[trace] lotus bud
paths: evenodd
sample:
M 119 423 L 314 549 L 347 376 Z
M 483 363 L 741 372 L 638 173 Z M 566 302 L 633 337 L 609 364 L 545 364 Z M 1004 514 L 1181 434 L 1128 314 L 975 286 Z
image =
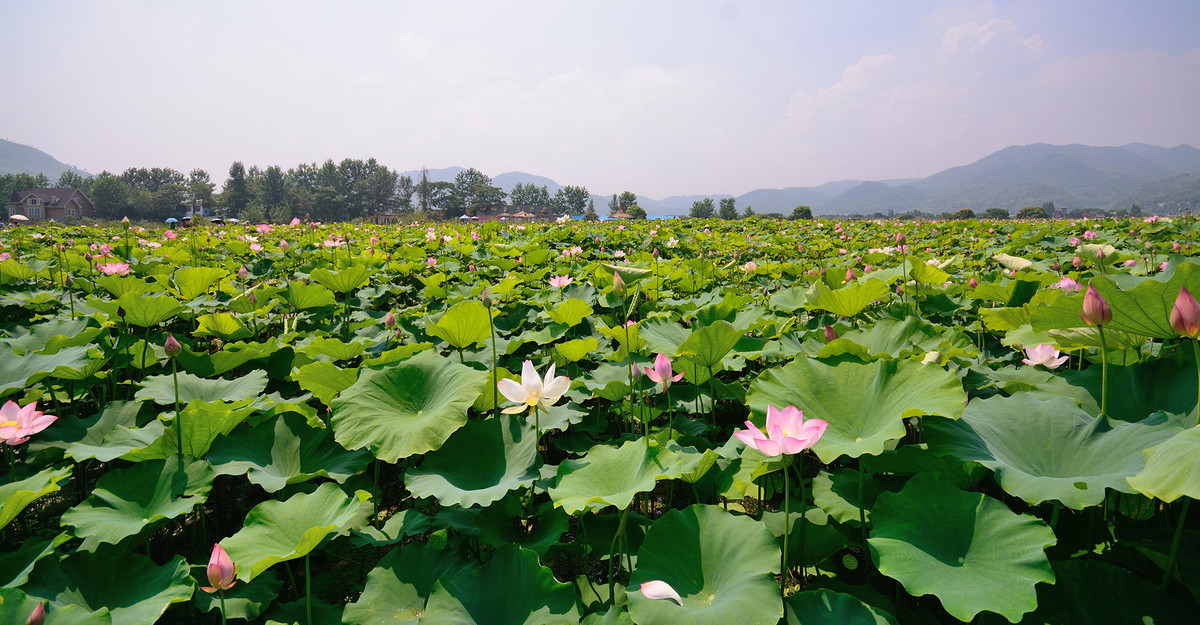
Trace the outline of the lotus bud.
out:
M 1056 272 L 1060 271 L 1061 267 L 1060 263 L 1056 260 L 1052 263 L 1052 270 Z
M 244 280 L 248 277 L 248 271 L 244 264 L 239 269 L 237 273 L 239 279 Z
M 847 270 L 845 281 L 848 283 L 857 279 L 856 275 L 852 268 Z
M 182 351 L 182 347 L 172 334 L 169 334 L 164 344 L 164 351 L 169 358 L 176 358 Z
M 1081 266 L 1083 262 L 1081 258 L 1077 256 L 1074 256 L 1072 260 L 1072 266 L 1077 268 Z
M 129 219 L 126 215 L 122 220 L 122 224 L 123 228 L 127 230 L 130 226 L 130 221 Z
M 1102 260 L 1105 258 L 1105 254 L 1102 249 L 1097 249 L 1096 252 L 1096 256 L 1097 260 Z
M 903 245 L 906 241 L 906 235 L 902 232 L 897 232 L 895 235 L 895 241 L 897 245 Z
M 39 602 L 25 622 L 25 625 L 42 625 L 45 619 L 45 602 Z
M 491 308 L 493 303 L 493 299 L 489 289 L 485 288 L 481 294 L 481 301 L 486 308 Z
M 285 252 L 288 250 L 289 246 L 288 242 L 285 240 L 281 240 L 279 244 L 279 248 L 281 252 Z
M 207 578 L 212 587 L 200 587 L 206 592 L 212 593 L 232 588 L 235 584 L 235 565 L 223 548 L 215 543 L 206 570 Z
M 970 288 L 973 289 L 977 288 L 978 284 L 978 282 L 976 278 L 975 277 L 971 277 L 968 283 Z
M 1181 245 L 1177 242 L 1173 242 L 1172 245 L 1172 251 L 1178 253 L 1181 249 Z
M 396 322 L 394 314 L 391 310 L 384 316 L 383 323 L 387 329 L 391 329 L 396 327 Z
M 826 323 L 824 331 L 824 335 L 828 343 L 838 338 L 838 334 L 830 324 Z
M 1185 287 L 1181 288 L 1169 317 L 1171 327 L 1180 335 L 1195 338 L 1200 335 L 1200 305 Z
M 124 308 L 119 306 L 118 307 L 117 311 L 118 317 L 123 318 L 126 316 L 126 312 Z
M 73 286 L 74 282 L 71 276 L 69 274 L 64 276 L 64 285 L 68 287 Z
M 613 293 L 621 298 L 625 297 L 627 291 L 626 284 L 618 272 L 614 272 L 613 277 Z
M 1084 300 L 1082 310 L 1080 314 L 1081 319 L 1089 325 L 1095 325 L 1099 326 L 1107 323 L 1111 321 L 1112 315 L 1111 309 L 1105 300 L 1095 289 L 1093 285 L 1089 284 Z

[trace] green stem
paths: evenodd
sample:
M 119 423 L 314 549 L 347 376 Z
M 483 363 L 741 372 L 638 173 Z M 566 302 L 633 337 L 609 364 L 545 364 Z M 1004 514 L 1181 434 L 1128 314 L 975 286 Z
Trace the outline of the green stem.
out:
M 172 370 L 172 377 L 174 389 L 175 424 L 177 439 L 177 444 L 178 452 L 182 457 L 183 451 L 182 445 L 183 437 L 181 422 L 182 417 L 179 402 L 179 393 L 177 375 L 177 366 L 174 358 L 171 358 Z
M 1101 346 L 1102 374 L 1101 403 L 1100 416 L 1107 416 L 1107 401 L 1108 371 L 1107 346 L 1105 334 L 1102 325 L 1098 325 L 1098 329 Z
M 616 572 L 613 567 L 613 563 L 619 561 L 616 551 L 616 546 L 619 538 L 623 537 L 625 531 L 628 514 L 630 508 L 626 507 L 623 511 L 619 521 L 619 526 L 610 544 L 609 584 L 610 596 L 610 600 L 615 606 L 615 580 Z
M 226 625 L 226 612 L 224 599 L 223 592 L 222 588 L 219 592 L 220 603 L 221 619 L 222 625 Z
M 668 427 L 669 431 L 668 440 L 673 439 L 673 423 L 671 415 L 671 410 L 672 406 L 670 398 L 669 387 L 669 382 L 664 385 L 664 390 L 666 402 L 666 417 L 668 421 Z M 1197 361 L 1200 361 L 1199 357 Z
M 1169 554 L 1167 563 L 1162 582 L 1162 586 L 1166 588 L 1174 568 L 1179 549 L 1189 507 L 1191 499 L 1185 498 L 1176 529 Z
M 1054 504 L 1050 521 L 1050 526 L 1052 530 L 1055 529 L 1060 515 L 1061 507 L 1061 502 L 1056 500 Z
M 1200 397 L 1200 337 L 1196 337 L 1192 343 L 1193 347 L 1194 359 L 1197 370 L 1198 384 L 1198 397 Z M 1197 425 L 1200 426 L 1200 413 L 1198 413 Z
M 801 577 L 801 583 L 803 584 L 806 577 L 805 551 L 806 511 L 807 507 L 806 498 L 806 491 L 801 468 L 803 464 L 802 456 L 799 456 L 799 462 L 793 465 L 794 470 L 795 470 L 800 488 L 801 517 L 800 524 L 800 539 L 799 543 L 800 551 Z
M 493 411 L 495 419 L 499 419 L 498 398 L 499 394 L 498 389 L 498 374 L 496 366 L 497 358 L 496 338 L 493 319 L 490 307 L 488 311 L 490 338 L 491 336 L 492 356 L 492 374 L 491 389 L 493 397 Z
M 632 432 L 633 424 L 636 420 L 633 414 L 634 394 L 633 369 L 632 360 L 632 352 L 629 340 L 628 323 L 628 316 L 626 313 L 624 326 L 625 342 L 625 348 L 627 352 L 627 365 L 629 385 L 630 391 L 629 396 L 631 404 L 629 415 L 630 428 Z M 642 434 L 649 434 L 645 432 Z
M 785 466 L 783 473 L 784 483 L 784 510 L 785 514 L 784 531 L 784 537 L 782 551 L 781 567 L 780 596 L 782 602 L 785 597 L 785 593 L 788 577 L 788 547 L 790 523 L 790 499 L 789 486 L 790 480 Z M 791 456 L 788 457 L 790 463 Z
M 858 473 L 858 503 L 860 524 L 864 553 L 869 553 L 869 549 L 867 537 L 867 528 L 865 520 L 864 494 L 865 472 L 860 465 Z
M 313 625 L 312 612 L 312 602 L 310 560 L 310 554 L 305 554 L 305 574 L 306 596 L 306 609 L 307 625 Z

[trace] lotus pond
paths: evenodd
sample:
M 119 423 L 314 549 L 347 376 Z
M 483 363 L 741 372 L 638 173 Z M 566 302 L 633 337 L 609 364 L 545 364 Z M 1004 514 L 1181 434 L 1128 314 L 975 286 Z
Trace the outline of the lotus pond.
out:
M 0 392 L 4 465 L 0 475 L 0 623 L 81 623 L 515 624 L 1090 623 L 1194 622 L 1200 590 L 1200 498 L 1197 355 L 1200 221 L 1186 217 L 1072 222 L 783 222 L 766 220 L 540 224 L 256 225 L 172 231 L 134 226 L 25 226 L 0 232 Z

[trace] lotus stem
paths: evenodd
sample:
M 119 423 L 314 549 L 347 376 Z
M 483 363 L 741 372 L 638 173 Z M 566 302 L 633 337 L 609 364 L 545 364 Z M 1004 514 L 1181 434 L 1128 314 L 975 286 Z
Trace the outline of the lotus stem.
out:
M 664 389 L 666 404 L 666 416 L 668 423 L 668 440 L 673 439 L 673 421 L 671 415 L 671 410 L 672 406 L 670 398 L 669 385 L 665 385 Z M 1200 358 L 1198 358 L 1198 362 L 1200 362 Z
M 869 553 L 867 529 L 865 518 L 864 496 L 865 472 L 860 463 L 858 474 L 858 502 L 860 525 L 864 552 Z
M 222 625 L 226 625 L 226 611 L 224 599 L 224 593 L 223 589 L 219 589 L 220 606 L 221 618 Z
M 1102 325 L 1097 325 L 1101 347 L 1102 373 L 1101 396 L 1101 403 L 1100 416 L 1107 416 L 1107 398 L 1108 376 L 1108 369 L 1107 346 L 1105 334 Z
M 182 457 L 183 453 L 183 446 L 182 448 L 183 436 L 181 422 L 182 417 L 179 402 L 179 393 L 177 375 L 177 365 L 174 358 L 171 358 L 172 372 L 172 377 L 174 389 L 175 424 L 177 439 L 177 446 L 178 452 Z
M 490 306 L 488 308 L 489 329 L 491 340 L 492 354 L 492 377 L 491 388 L 493 396 L 493 411 L 495 419 L 499 419 L 498 399 L 499 395 L 497 388 L 498 384 L 497 359 L 496 337 L 493 319 Z
M 623 539 L 630 507 L 626 507 L 622 512 L 619 522 L 618 528 L 610 544 L 609 582 L 610 600 L 615 606 L 615 578 L 616 572 L 613 567 L 613 562 L 620 562 L 615 549 L 619 539 Z
M 1183 532 L 1191 499 L 1185 498 L 1172 542 L 1162 582 L 1162 588 L 1166 588 L 1170 579 L 1177 558 Z
M 310 554 L 306 554 L 305 559 L 306 613 L 307 625 L 313 625 L 312 612 L 312 601 L 310 559 Z
M 1200 337 L 1197 337 L 1192 341 L 1194 360 L 1197 369 L 1198 387 L 1198 398 L 1200 398 Z M 1198 414 L 1197 425 L 1200 426 L 1200 414 Z
M 802 471 L 803 461 L 801 456 L 800 462 L 792 466 L 796 473 L 800 490 L 801 513 L 800 530 L 800 554 L 801 580 L 802 586 L 806 577 L 805 545 L 806 517 L 807 504 L 806 501 L 806 490 Z
M 790 524 L 790 513 L 789 484 L 790 480 L 785 466 L 783 473 L 784 483 L 784 510 L 785 514 L 784 531 L 784 537 L 782 551 L 781 567 L 780 594 L 781 601 L 785 599 L 785 594 L 788 577 L 788 547 Z M 788 462 L 791 463 L 791 457 L 788 455 Z

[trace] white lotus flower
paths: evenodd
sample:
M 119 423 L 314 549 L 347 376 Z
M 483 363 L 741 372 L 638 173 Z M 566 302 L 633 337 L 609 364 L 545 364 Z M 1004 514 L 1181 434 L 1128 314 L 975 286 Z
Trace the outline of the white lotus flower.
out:
M 528 408 L 535 410 L 554 405 L 570 387 L 570 379 L 565 376 L 554 377 L 555 365 L 551 364 L 543 380 L 539 378 L 531 360 L 525 360 L 522 369 L 521 383 L 508 379 L 498 380 L 497 387 L 500 393 L 510 401 L 518 403 L 518 405 L 506 408 L 501 412 L 509 414 L 521 413 Z

